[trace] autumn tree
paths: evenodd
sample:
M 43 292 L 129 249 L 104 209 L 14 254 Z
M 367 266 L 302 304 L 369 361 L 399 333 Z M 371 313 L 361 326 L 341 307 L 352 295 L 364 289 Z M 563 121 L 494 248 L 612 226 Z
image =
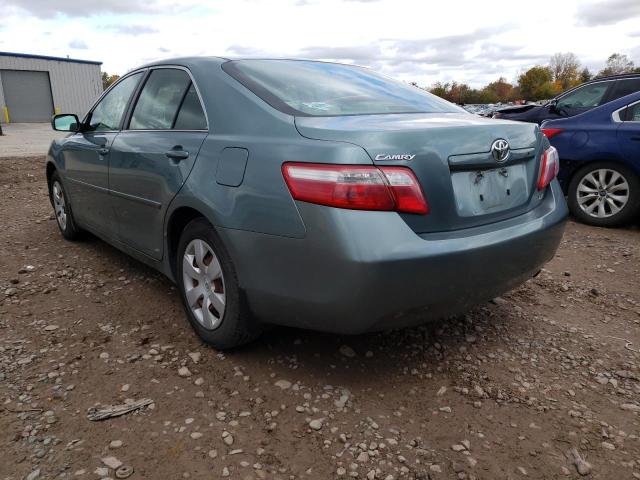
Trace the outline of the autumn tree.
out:
M 110 75 L 106 72 L 102 72 L 101 75 L 103 87 L 103 90 L 105 90 L 112 84 L 117 80 L 121 77 L 120 76 L 115 74 L 111 75 Z
M 502 102 L 506 102 L 514 99 L 514 86 L 508 83 L 504 77 L 500 77 L 498 80 L 490 83 L 483 89 L 487 95 L 495 97 L 496 101 Z
M 625 54 L 614 53 L 607 59 L 605 68 L 598 73 L 598 77 L 621 74 L 626 73 L 630 73 L 634 71 L 634 63 Z
M 430 93 L 434 94 L 451 102 L 459 104 L 478 103 L 488 103 L 482 101 L 480 91 L 472 88 L 466 84 L 453 81 L 444 83 L 440 82 L 437 82 L 428 89 Z
M 552 80 L 558 84 L 564 90 L 565 90 L 580 83 L 580 63 L 575 54 L 568 52 L 570 53 L 557 53 L 552 56 L 549 63 L 549 68 L 552 75 Z

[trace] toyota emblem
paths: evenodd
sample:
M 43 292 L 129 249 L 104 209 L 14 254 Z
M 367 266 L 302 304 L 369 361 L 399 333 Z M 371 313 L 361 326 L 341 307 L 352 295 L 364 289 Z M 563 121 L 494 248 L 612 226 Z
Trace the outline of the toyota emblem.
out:
M 506 161 L 509 155 L 510 151 L 509 143 L 503 139 L 497 139 L 492 143 L 491 148 L 491 153 L 494 159 L 498 162 L 502 162 Z

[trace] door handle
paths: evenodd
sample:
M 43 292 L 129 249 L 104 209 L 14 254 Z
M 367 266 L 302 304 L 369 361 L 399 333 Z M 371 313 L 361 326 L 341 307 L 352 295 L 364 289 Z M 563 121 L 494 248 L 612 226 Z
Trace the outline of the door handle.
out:
M 171 150 L 165 153 L 165 155 L 169 158 L 175 160 L 183 160 L 188 158 L 189 157 L 189 153 L 188 151 L 178 150 Z
M 98 153 L 101 155 L 107 155 L 109 152 L 110 151 L 109 148 L 103 147 L 102 147 L 98 149 Z

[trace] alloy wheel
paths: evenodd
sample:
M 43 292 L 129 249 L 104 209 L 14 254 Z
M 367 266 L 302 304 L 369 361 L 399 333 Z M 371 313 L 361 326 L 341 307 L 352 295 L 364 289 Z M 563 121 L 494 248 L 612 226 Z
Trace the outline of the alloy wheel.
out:
M 193 239 L 186 247 L 182 263 L 183 284 L 186 301 L 197 321 L 206 329 L 213 330 L 221 324 L 225 312 L 226 298 L 225 283 L 220 261 L 209 244 L 200 239 Z
M 597 218 L 606 218 L 617 214 L 625 207 L 629 200 L 629 185 L 625 177 L 618 171 L 611 169 L 604 168 L 588 172 L 579 182 L 576 193 L 576 200 L 581 209 L 588 215 Z

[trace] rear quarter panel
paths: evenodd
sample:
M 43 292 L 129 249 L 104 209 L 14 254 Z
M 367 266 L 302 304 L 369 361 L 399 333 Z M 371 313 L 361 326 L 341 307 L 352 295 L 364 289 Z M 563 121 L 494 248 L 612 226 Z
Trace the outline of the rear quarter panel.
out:
M 214 225 L 221 227 L 296 238 L 305 237 L 305 227 L 295 204 L 284 181 L 281 169 L 282 162 L 299 161 L 357 163 L 372 163 L 363 148 L 346 143 L 305 139 L 296 130 L 293 117 L 282 113 L 271 107 L 221 69 L 220 65 L 212 66 L 207 63 L 192 66 L 191 70 L 198 85 L 208 115 L 210 132 L 202 146 L 196 163 L 185 185 L 172 204 L 171 211 L 182 206 L 190 206 L 203 212 Z M 236 186 L 218 184 L 218 167 L 223 150 L 229 147 L 243 148 L 249 151 L 242 184 Z
M 549 128 L 560 128 L 564 130 L 549 141 L 558 151 L 561 162 L 561 168 L 559 174 L 559 179 L 562 185 L 566 189 L 574 173 L 586 163 L 598 161 L 623 161 L 620 150 L 619 144 L 616 138 L 616 124 L 611 124 L 593 121 L 578 121 L 572 119 L 547 122 L 542 126 Z

